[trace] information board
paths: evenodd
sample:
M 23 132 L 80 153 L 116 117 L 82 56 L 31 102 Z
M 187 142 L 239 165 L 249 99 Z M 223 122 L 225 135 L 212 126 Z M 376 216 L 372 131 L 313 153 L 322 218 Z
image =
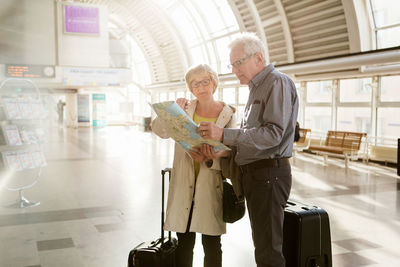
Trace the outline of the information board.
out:
M 23 78 L 51 78 L 55 77 L 55 73 L 54 66 L 38 65 L 16 64 L 6 64 L 5 75 L 6 77 Z
M 64 5 L 64 33 L 75 33 L 82 34 L 99 35 L 99 8 L 95 7 L 82 6 L 74 5 Z

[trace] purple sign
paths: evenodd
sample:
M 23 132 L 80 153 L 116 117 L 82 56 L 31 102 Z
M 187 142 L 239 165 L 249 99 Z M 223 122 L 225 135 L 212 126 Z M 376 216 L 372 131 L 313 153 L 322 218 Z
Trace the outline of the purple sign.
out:
M 95 7 L 79 6 L 72 5 L 70 6 L 64 6 L 65 32 L 68 33 L 96 34 L 99 34 L 99 8 Z

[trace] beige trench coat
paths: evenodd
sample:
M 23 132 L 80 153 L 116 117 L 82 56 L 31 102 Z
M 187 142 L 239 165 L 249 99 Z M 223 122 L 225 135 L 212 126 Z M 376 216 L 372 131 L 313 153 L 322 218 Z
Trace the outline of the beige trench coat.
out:
M 194 205 L 191 223 L 189 231 L 215 236 L 226 233 L 226 226 L 222 219 L 222 194 L 223 190 L 220 164 L 219 159 L 213 161 L 213 165 L 209 168 L 203 163 L 200 164 L 200 169 L 195 186 L 195 178 L 193 162 L 191 158 L 179 144 L 175 142 L 175 149 L 172 173 L 169 189 L 166 215 L 165 230 L 184 233 L 187 227 L 191 205 L 194 195 Z M 231 128 L 235 127 L 234 108 L 230 106 L 225 105 L 216 122 L 217 126 Z M 152 131 L 160 137 L 165 139 L 170 137 L 164 127 L 160 119 L 156 118 L 152 123 Z M 197 103 L 194 99 L 190 104 L 187 110 L 189 117 L 193 118 L 194 113 Z

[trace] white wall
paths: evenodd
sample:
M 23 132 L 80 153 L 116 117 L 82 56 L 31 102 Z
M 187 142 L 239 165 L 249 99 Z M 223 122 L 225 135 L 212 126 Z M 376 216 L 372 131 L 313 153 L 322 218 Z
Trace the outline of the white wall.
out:
M 55 39 L 55 23 L 54 0 L 42 0 L 38 1 L 26 0 L 0 0 L 0 64 L 20 64 L 55 65 L 56 56 Z
M 92 36 L 90 35 L 78 34 L 64 33 L 64 28 L 63 3 L 57 3 L 57 21 L 58 57 L 58 64 L 62 66 L 100 67 L 109 67 L 109 51 L 108 22 L 108 11 L 106 6 L 94 5 L 86 5 L 78 4 L 81 6 L 99 7 L 99 23 L 100 31 L 99 35 Z M 79 5 L 73 3 L 64 3 L 69 5 Z

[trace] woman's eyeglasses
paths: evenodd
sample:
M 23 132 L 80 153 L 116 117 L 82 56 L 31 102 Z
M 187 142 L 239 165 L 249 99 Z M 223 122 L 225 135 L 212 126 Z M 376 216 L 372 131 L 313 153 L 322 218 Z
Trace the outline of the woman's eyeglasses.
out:
M 208 86 L 210 84 L 211 80 L 209 79 L 206 79 L 202 80 L 198 82 L 192 82 L 191 87 L 193 88 L 197 88 L 201 86 L 201 85 L 204 86 Z

